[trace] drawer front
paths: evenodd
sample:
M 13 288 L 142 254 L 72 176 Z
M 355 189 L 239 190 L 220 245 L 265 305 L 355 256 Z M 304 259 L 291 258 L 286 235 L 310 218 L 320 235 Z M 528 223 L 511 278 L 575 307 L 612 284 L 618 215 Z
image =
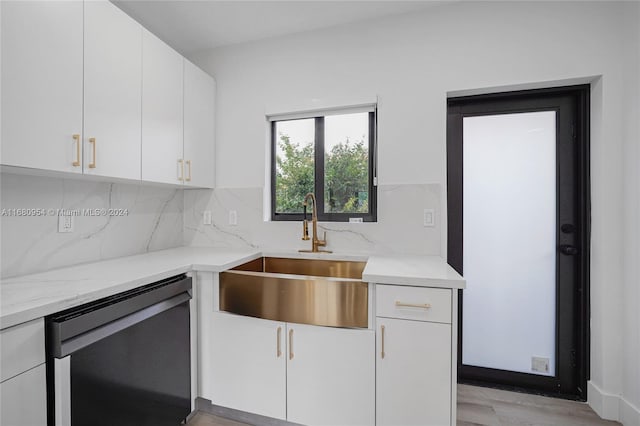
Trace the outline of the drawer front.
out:
M 8 379 L 26 371 L 45 362 L 45 346 L 44 321 L 43 318 L 14 326 L 0 331 L 0 343 L 1 353 L 0 366 L 1 380 L 2 382 Z
M 381 317 L 445 323 L 451 323 L 451 289 L 445 289 L 387 285 L 381 285 L 379 283 L 376 287 L 376 316 Z

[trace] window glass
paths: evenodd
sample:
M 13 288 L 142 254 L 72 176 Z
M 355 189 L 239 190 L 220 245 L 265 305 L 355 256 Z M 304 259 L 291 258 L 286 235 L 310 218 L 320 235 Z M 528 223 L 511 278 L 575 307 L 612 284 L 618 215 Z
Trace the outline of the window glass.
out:
M 281 121 L 275 123 L 275 151 L 276 155 L 275 198 L 276 213 L 303 213 L 302 200 L 307 193 L 314 192 L 314 147 L 315 119 L 308 119 Z
M 324 213 L 368 213 L 369 185 L 369 131 L 368 112 L 361 113 L 327 116 L 324 120 L 324 150 L 325 154 L 324 181 Z

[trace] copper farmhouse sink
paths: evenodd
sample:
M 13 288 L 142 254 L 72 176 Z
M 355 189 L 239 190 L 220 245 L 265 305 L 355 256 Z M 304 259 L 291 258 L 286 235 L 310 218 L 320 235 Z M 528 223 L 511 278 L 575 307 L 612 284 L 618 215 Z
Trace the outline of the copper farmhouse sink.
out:
M 368 284 L 361 281 L 362 272 L 367 262 L 342 261 L 336 260 L 262 257 L 220 274 L 220 286 L 219 290 L 220 310 L 242 315 L 279 321 L 337 327 L 359 327 L 366 328 L 368 324 Z

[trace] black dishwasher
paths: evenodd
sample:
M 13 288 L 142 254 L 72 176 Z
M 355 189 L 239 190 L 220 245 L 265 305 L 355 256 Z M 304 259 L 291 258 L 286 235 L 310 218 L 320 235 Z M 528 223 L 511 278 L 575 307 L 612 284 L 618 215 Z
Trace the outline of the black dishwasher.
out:
M 175 426 L 184 421 L 191 411 L 190 338 L 190 320 L 191 278 L 180 275 L 54 314 L 46 318 L 48 413 L 48 426 L 134 426 Z

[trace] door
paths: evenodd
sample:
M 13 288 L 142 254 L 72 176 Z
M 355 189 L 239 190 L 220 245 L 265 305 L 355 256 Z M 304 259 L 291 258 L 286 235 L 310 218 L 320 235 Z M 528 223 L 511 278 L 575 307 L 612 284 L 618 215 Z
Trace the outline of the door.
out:
M 183 58 L 174 50 L 148 31 L 143 29 L 143 40 L 142 55 L 143 59 L 142 98 L 142 180 L 174 184 L 182 184 L 183 132 Z
M 458 367 L 459 381 L 517 388 L 571 398 L 586 399 L 588 315 L 588 86 L 579 86 L 448 99 L 448 262 L 467 279 L 467 289 L 461 292 Z
M 84 171 L 87 174 L 120 178 L 141 179 L 141 133 L 142 27 L 109 1 L 90 1 L 84 3 L 84 148 Z
M 375 424 L 375 367 L 374 362 L 375 338 L 373 330 L 336 328 L 296 324 L 287 324 L 288 349 L 287 354 L 287 421 L 311 426 L 316 425 L 335 425 L 346 426 Z
M 1 14 L 2 111 L 1 160 L 5 165 L 82 173 L 80 140 L 82 129 L 83 31 L 83 2 L 46 1 L 16 2 L 0 2 Z
M 286 419 L 286 350 L 285 323 L 218 312 L 213 312 L 212 317 L 212 340 L 214 347 L 210 361 L 211 379 L 211 399 L 213 404 L 280 419 Z
M 451 421 L 451 324 L 383 318 L 378 317 L 376 321 L 376 329 L 378 334 L 376 356 L 376 424 L 393 426 L 406 425 L 449 425 Z
M 184 59 L 184 160 L 185 186 L 213 188 L 215 179 L 214 158 L 214 125 L 215 83 L 214 79 L 203 71 L 188 61 Z

